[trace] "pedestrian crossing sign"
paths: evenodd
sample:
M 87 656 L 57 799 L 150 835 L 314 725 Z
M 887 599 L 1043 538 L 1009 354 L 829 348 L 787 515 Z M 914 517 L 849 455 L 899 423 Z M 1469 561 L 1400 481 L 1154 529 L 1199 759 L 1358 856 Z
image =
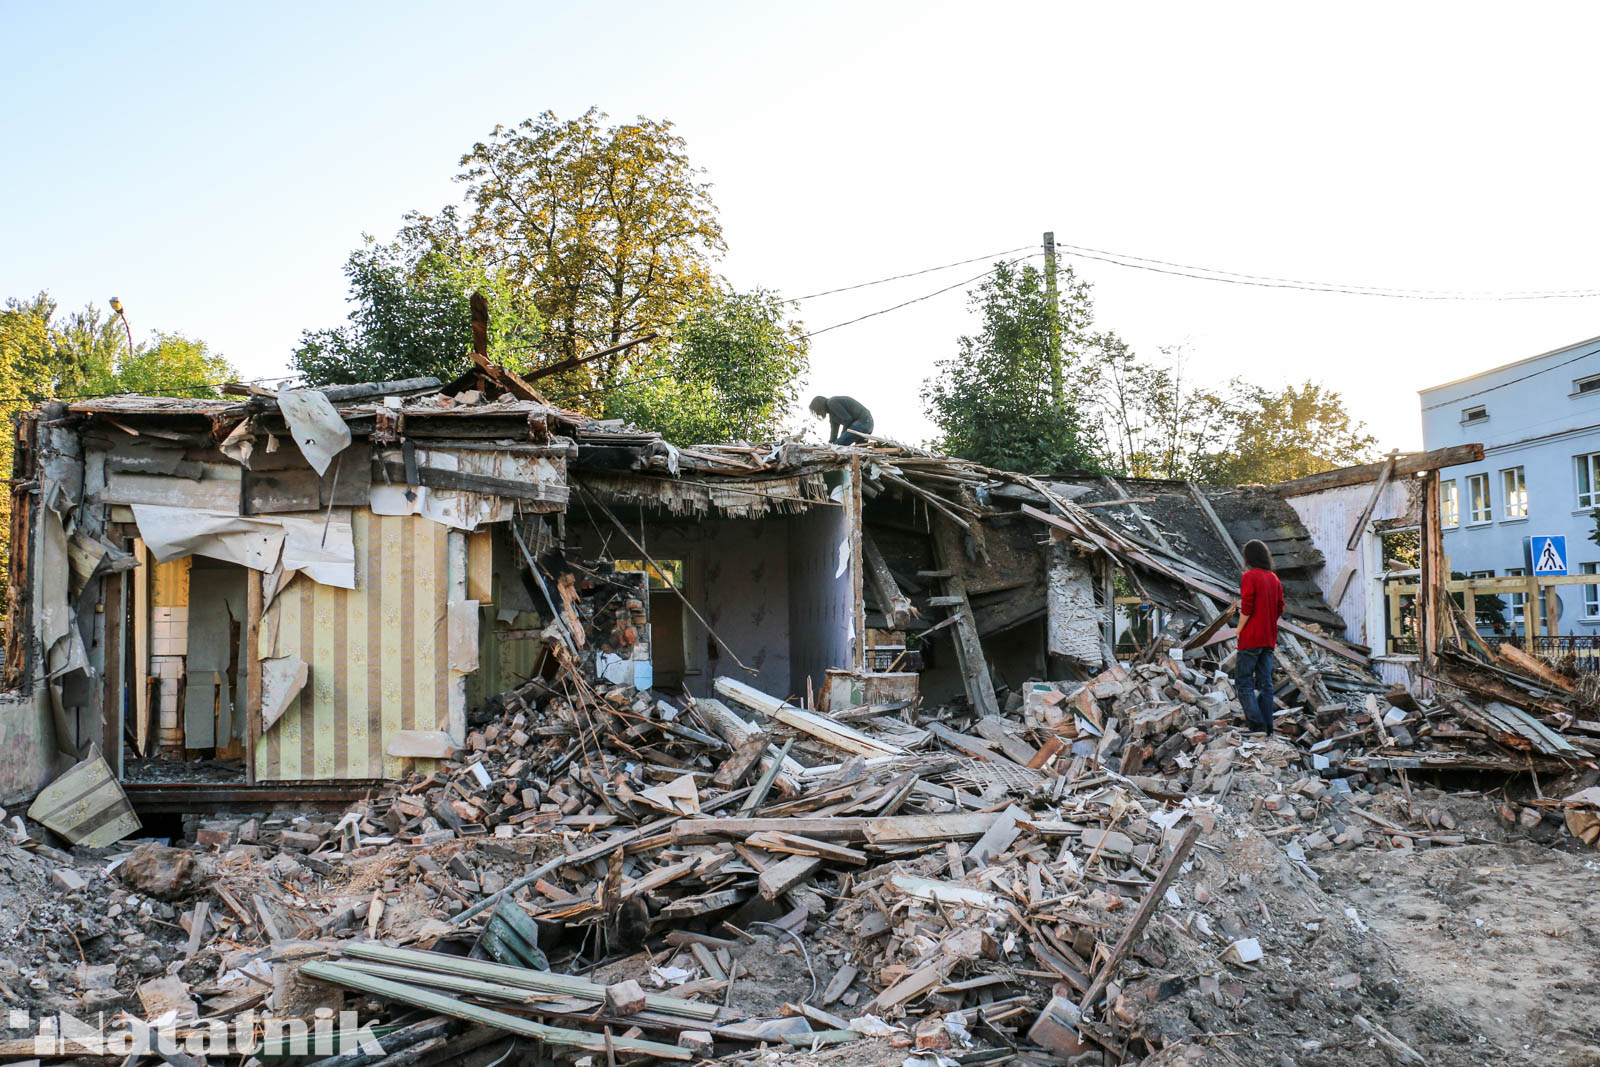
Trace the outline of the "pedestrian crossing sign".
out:
M 1565 536 L 1561 535 L 1531 537 L 1530 547 L 1533 564 L 1532 571 L 1535 576 L 1567 575 L 1568 571 Z

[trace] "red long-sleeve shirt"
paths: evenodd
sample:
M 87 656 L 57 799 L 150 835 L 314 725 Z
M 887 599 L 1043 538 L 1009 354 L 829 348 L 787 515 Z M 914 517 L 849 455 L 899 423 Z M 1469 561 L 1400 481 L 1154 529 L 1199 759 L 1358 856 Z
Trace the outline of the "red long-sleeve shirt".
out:
M 1278 638 L 1278 623 L 1283 611 L 1284 601 L 1281 583 L 1276 574 L 1269 570 L 1249 569 L 1244 572 L 1241 581 L 1241 614 L 1247 617 L 1245 626 L 1238 636 L 1237 647 L 1241 649 L 1276 647 Z

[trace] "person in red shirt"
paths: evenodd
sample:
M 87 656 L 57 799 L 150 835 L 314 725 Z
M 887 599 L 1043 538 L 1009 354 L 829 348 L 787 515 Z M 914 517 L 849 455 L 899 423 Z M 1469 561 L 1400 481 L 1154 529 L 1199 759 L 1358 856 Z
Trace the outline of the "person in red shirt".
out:
M 1246 567 L 1241 582 L 1235 675 L 1237 692 L 1250 730 L 1273 733 L 1274 691 L 1272 679 L 1273 657 L 1278 637 L 1278 624 L 1284 605 L 1282 585 L 1272 568 L 1270 551 L 1262 541 L 1252 540 L 1243 546 L 1243 556 Z

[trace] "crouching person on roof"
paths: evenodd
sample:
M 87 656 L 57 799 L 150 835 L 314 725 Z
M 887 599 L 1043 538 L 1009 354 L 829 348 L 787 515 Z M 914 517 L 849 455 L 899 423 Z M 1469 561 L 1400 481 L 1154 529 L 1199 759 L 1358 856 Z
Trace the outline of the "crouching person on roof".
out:
M 1243 547 L 1245 569 L 1241 582 L 1235 677 L 1237 692 L 1250 732 L 1273 733 L 1274 691 L 1272 679 L 1273 659 L 1278 637 L 1278 623 L 1285 605 L 1281 583 L 1273 570 L 1270 552 L 1261 540 L 1252 540 Z
M 872 433 L 875 425 L 870 410 L 850 396 L 829 397 L 818 395 L 811 400 L 809 408 L 817 418 L 828 417 L 830 424 L 829 444 L 848 445 L 866 443 L 863 435 Z

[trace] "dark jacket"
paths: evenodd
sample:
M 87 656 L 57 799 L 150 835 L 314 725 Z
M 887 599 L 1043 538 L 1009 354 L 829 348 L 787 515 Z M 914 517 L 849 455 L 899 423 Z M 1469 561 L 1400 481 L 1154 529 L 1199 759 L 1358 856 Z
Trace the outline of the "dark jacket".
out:
M 854 429 L 869 434 L 873 428 L 873 419 L 869 410 L 857 400 L 848 396 L 827 397 L 827 412 L 830 422 L 829 444 L 846 442 L 839 442 L 841 429 Z

